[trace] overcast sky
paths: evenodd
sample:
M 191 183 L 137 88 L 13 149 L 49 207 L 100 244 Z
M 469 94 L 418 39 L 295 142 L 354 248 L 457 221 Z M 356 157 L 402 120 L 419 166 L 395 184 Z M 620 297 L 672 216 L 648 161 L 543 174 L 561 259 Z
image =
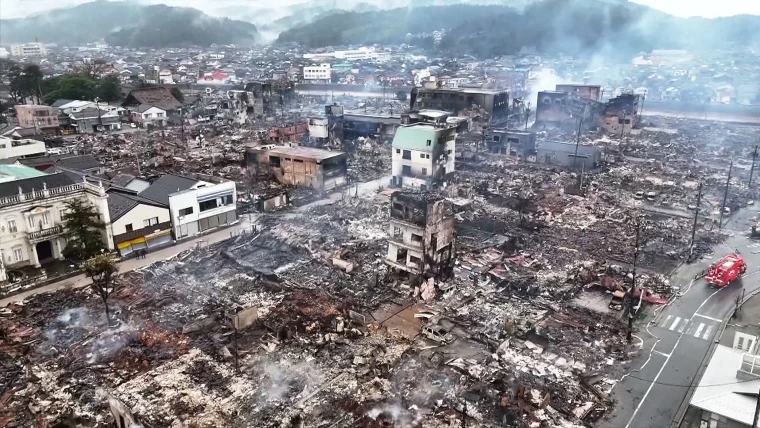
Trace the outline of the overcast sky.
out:
M 708 17 L 729 16 L 739 14 L 751 14 L 760 15 L 760 1 L 756 0 L 631 0 L 637 3 L 643 4 L 679 16 L 699 16 Z M 187 6 L 199 9 L 211 15 L 219 15 L 219 11 L 231 6 L 248 7 L 255 9 L 276 4 L 280 7 L 297 3 L 304 3 L 304 0 L 279 0 L 274 2 L 262 0 L 138 0 L 147 3 L 162 3 L 174 6 Z M 30 15 L 52 9 L 70 6 L 87 2 L 89 0 L 0 0 L 0 18 L 12 18 Z M 349 2 L 345 0 L 327 0 L 330 2 L 339 5 Z M 395 0 L 390 3 L 414 3 L 414 0 Z M 371 0 L 367 3 L 383 0 Z

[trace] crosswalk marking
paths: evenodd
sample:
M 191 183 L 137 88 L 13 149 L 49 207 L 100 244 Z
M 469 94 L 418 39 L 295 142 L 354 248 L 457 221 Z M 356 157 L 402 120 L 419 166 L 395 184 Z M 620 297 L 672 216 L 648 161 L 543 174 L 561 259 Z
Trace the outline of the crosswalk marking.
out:
M 705 316 L 700 316 L 706 320 L 705 322 L 700 322 L 696 319 L 693 320 L 689 318 L 675 317 L 672 315 L 668 315 L 665 320 L 660 323 L 661 327 L 678 333 L 683 334 L 685 329 L 685 334 L 701 340 L 708 340 L 715 327 L 715 322 L 721 321 L 716 318 Z M 699 316 L 697 313 L 695 316 Z
M 700 335 L 705 326 L 705 324 L 704 323 L 700 323 L 698 328 L 696 332 L 694 333 L 694 337 L 700 337 Z
M 711 325 L 706 327 L 708 328 L 706 329 L 704 335 L 701 337 L 705 340 L 708 340 L 710 333 L 712 330 L 713 326 Z
M 681 319 L 680 317 L 676 317 L 675 321 L 672 324 L 669 329 L 670 331 L 674 330 L 676 326 L 677 326 Z

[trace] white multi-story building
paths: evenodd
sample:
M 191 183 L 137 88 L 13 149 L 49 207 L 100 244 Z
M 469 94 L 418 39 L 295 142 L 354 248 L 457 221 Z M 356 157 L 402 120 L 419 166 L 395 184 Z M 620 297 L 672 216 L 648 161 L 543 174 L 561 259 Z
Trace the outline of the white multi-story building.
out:
M 231 181 L 221 181 L 217 178 L 205 176 L 192 177 L 166 174 L 138 195 L 168 206 L 173 235 L 176 240 L 191 237 L 214 228 L 230 225 L 237 221 L 236 206 L 237 197 L 235 183 Z
M 417 123 L 401 126 L 396 131 L 392 145 L 392 181 L 394 186 L 401 187 L 412 187 L 424 189 L 428 189 L 440 186 L 450 174 L 454 172 L 455 142 L 457 131 L 456 127 L 443 123 Z M 445 116 L 445 111 L 439 113 Z
M 48 174 L 15 180 L 0 182 L 0 277 L 0 281 L 8 281 L 8 270 L 28 266 L 39 267 L 49 261 L 62 258 L 67 241 L 64 235 L 63 218 L 66 208 L 66 202 L 77 198 L 86 200 L 93 205 L 106 225 L 110 224 L 107 195 L 103 186 L 84 182 L 76 182 L 65 173 Z M 109 249 L 113 249 L 112 239 L 107 226 L 103 233 L 103 239 Z
M 331 81 L 331 65 L 328 63 L 324 63 L 317 66 L 305 67 L 303 69 L 303 78 L 306 80 L 316 80 Z
M 363 47 L 353 50 L 348 50 L 311 54 L 304 54 L 302 58 L 316 60 L 337 59 L 347 61 L 372 61 L 383 62 L 391 59 L 391 53 L 387 51 L 378 50 L 373 47 Z
M 45 143 L 42 141 L 31 139 L 16 139 L 0 136 L 0 159 L 14 158 L 39 155 L 43 155 L 47 152 Z
M 43 57 L 47 55 L 47 49 L 42 43 L 34 42 L 35 43 L 20 44 L 10 45 L 10 51 L 11 55 L 15 57 L 31 57 L 29 56 Z

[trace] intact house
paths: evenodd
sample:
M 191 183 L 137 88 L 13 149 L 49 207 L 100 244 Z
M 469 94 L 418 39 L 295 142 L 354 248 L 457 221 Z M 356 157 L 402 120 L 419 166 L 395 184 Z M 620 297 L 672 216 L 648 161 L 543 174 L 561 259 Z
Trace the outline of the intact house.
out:
M 16 105 L 15 108 L 17 120 L 20 127 L 25 128 L 32 128 L 38 130 L 40 134 L 55 135 L 60 135 L 60 123 L 58 117 L 58 110 L 53 107 L 42 105 Z
M 454 218 L 450 203 L 441 197 L 425 192 L 396 191 L 391 194 L 390 233 L 386 263 L 392 267 L 413 274 L 439 274 L 453 266 Z
M 159 107 L 147 104 L 142 104 L 130 110 L 131 112 L 131 120 L 139 126 L 144 128 L 146 127 L 159 126 L 165 126 L 167 119 L 167 112 Z
M 108 192 L 108 204 L 111 221 L 111 235 L 113 239 L 113 244 L 122 256 L 127 256 L 137 250 L 144 249 L 151 250 L 173 244 L 171 220 L 168 206 L 138 195 L 134 192 L 112 188 Z
M 262 171 L 267 173 L 283 184 L 307 186 L 317 190 L 330 190 L 346 183 L 347 161 L 347 155 L 342 152 L 314 148 L 265 145 L 267 146 L 246 147 L 246 161 L 248 168 L 253 168 L 257 174 Z
M 139 196 L 168 207 L 174 239 L 178 240 L 183 239 L 207 232 L 212 229 L 231 225 L 237 222 L 236 202 L 237 198 L 235 183 L 210 176 L 183 176 L 167 174 L 161 177 L 140 193 Z
M 76 182 L 66 174 L 59 173 L 1 182 L 0 187 L 0 255 L 2 259 L 0 266 L 0 281 L 7 281 L 9 272 L 29 266 L 40 267 L 51 261 L 63 259 L 63 254 L 67 241 L 64 236 L 63 217 L 66 209 L 65 203 L 73 199 L 85 199 L 93 205 L 106 225 L 110 223 L 106 192 L 102 186 L 84 182 Z M 113 249 L 113 244 L 107 227 L 102 236 L 107 248 Z
M 446 124 L 437 124 L 418 123 L 410 125 L 400 126 L 396 131 L 392 145 L 392 185 L 398 187 L 416 187 L 422 189 L 429 189 L 442 186 L 447 178 L 454 172 L 455 152 L 455 141 L 457 133 L 457 127 Z
M 83 134 L 86 133 L 94 133 L 97 131 L 113 131 L 121 129 L 121 117 L 116 109 L 107 110 L 97 107 L 89 107 L 77 112 L 73 112 L 68 115 L 71 127 L 75 129 L 77 133 Z
M 166 116 L 171 118 L 179 115 L 182 105 L 178 100 L 174 98 L 170 91 L 164 87 L 153 87 L 149 88 L 132 89 L 121 105 L 131 112 L 135 111 L 142 105 L 147 105 L 157 107 L 165 112 Z

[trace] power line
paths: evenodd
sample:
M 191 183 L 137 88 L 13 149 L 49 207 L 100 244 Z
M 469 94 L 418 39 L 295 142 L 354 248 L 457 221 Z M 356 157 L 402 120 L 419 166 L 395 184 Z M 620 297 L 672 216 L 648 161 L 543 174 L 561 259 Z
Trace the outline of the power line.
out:
M 633 375 L 629 375 L 626 377 L 632 378 L 657 385 L 674 387 L 689 388 L 694 387 L 693 383 L 685 385 L 681 384 L 674 384 L 662 382 L 654 381 L 647 379 L 640 378 Z M 733 382 L 705 385 L 697 385 L 697 387 L 703 388 L 725 386 L 745 383 L 747 382 L 756 381 L 759 379 L 749 379 L 745 380 L 740 380 Z

